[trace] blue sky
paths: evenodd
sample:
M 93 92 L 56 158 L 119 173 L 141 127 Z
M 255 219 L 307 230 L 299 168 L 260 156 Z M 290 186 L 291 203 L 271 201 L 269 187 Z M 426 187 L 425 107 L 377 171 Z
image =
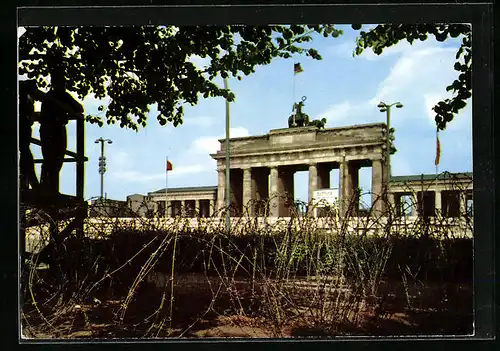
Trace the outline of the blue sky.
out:
M 393 175 L 435 173 L 436 130 L 432 108 L 437 101 L 448 96 L 445 88 L 456 78 L 453 65 L 461 37 L 441 43 L 431 39 L 409 45 L 405 40 L 378 57 L 369 50 L 359 57 L 352 57 L 357 32 L 346 26 L 339 26 L 346 34 L 335 39 L 315 36 L 313 41 L 305 44 L 317 48 L 324 59 L 319 61 L 304 57 L 274 60 L 270 65 L 257 67 L 256 72 L 240 81 L 230 78 L 229 85 L 237 100 L 231 104 L 231 137 L 261 135 L 272 129 L 287 127 L 287 118 L 291 113 L 293 102 L 304 95 L 308 97 L 304 109 L 312 119 L 327 117 L 327 128 L 385 121 L 385 114 L 380 112 L 376 106 L 380 100 L 390 103 L 401 100 L 405 108 L 392 110 L 391 124 L 396 130 L 396 145 L 398 152 L 391 158 Z M 184 124 L 177 127 L 159 125 L 155 118 L 156 110 L 152 109 L 148 126 L 139 132 L 123 129 L 116 125 L 100 127 L 88 124 L 86 128 L 86 154 L 89 158 L 86 167 L 85 197 L 89 198 L 100 195 L 100 176 L 98 172 L 99 145 L 93 141 L 100 137 L 112 139 L 114 144 L 106 145 L 107 171 L 105 175 L 105 190 L 108 198 L 123 200 L 129 195 L 136 193 L 145 194 L 165 187 L 165 161 L 167 154 L 175 169 L 169 173 L 169 187 L 217 185 L 216 162 L 208 155 L 220 148 L 217 139 L 225 136 L 225 101 L 221 98 L 200 99 L 199 105 L 192 107 L 186 105 Z M 472 112 L 470 100 L 468 105 L 440 135 L 442 151 L 439 171 L 472 172 Z M 61 192 L 75 194 L 75 165 L 67 162 L 61 173 Z M 307 172 L 300 172 L 295 175 L 296 199 L 307 200 Z M 89 95 L 83 102 L 86 113 L 96 114 L 100 102 Z M 370 189 L 371 170 L 367 168 L 360 171 L 360 187 Z M 68 127 L 68 142 L 70 150 L 75 150 L 75 125 L 71 121 Z M 294 77 L 293 66 L 295 61 L 300 62 L 304 71 Z M 331 187 L 338 187 L 338 171 L 333 171 Z M 194 57 L 193 62 L 200 66 L 207 64 L 203 59 Z M 40 156 L 39 148 L 32 145 L 34 156 Z M 35 125 L 34 136 L 38 137 L 38 129 Z M 222 86 L 222 80 L 215 81 Z

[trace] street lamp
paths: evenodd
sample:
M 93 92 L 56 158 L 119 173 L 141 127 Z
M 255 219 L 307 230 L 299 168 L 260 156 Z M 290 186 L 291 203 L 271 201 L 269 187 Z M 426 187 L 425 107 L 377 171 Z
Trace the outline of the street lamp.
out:
M 106 141 L 108 144 L 112 144 L 112 140 L 108 139 L 103 139 L 102 137 L 94 141 L 96 144 L 101 143 L 101 157 L 99 157 L 99 172 L 101 176 L 101 182 L 100 187 L 101 185 L 100 191 L 101 193 L 100 196 L 102 202 L 104 198 L 104 174 L 106 171 L 106 159 L 104 155 L 104 145 Z
M 387 196 L 389 192 L 389 185 L 391 176 L 390 153 L 391 150 L 390 145 L 391 140 L 390 139 L 390 111 L 392 106 L 395 106 L 397 108 L 402 108 L 403 104 L 400 101 L 390 104 L 384 102 L 380 102 L 377 106 L 380 110 L 380 112 L 386 112 L 386 118 L 387 130 L 386 135 L 387 141 L 386 139 L 386 144 L 387 160 L 386 158 L 387 166 Z
M 230 184 L 230 103 L 228 99 L 226 99 L 226 128 L 225 151 L 226 170 L 225 179 L 225 187 L 226 185 L 225 194 L 227 211 L 226 216 L 226 232 L 229 236 L 230 232 L 230 214 L 231 207 Z M 224 85 L 224 89 L 229 90 L 227 77 L 223 79 Z

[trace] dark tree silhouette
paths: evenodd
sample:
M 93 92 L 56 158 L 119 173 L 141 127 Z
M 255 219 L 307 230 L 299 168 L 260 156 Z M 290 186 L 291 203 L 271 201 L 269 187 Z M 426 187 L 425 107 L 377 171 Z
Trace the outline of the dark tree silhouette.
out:
M 183 103 L 195 105 L 200 97 L 223 97 L 234 101 L 234 94 L 216 85 L 213 80 L 218 76 L 225 77 L 232 76 L 239 79 L 254 72 L 256 66 L 269 64 L 274 58 L 289 58 L 296 54 L 302 54 L 320 61 L 321 57 L 315 48 L 306 47 L 314 32 L 335 38 L 343 33 L 332 25 L 321 25 L 303 26 L 293 25 L 289 26 L 207 26 L 179 27 L 170 26 L 150 27 L 47 27 L 29 28 L 20 38 L 20 74 L 27 74 L 28 78 L 35 80 L 39 88 L 47 88 L 51 70 L 58 65 L 68 81 L 67 90 L 78 94 L 80 100 L 91 94 L 99 99 L 109 96 L 111 102 L 106 106 L 99 106 L 99 111 L 105 111 L 105 119 L 108 124 L 119 122 L 121 126 L 136 130 L 147 125 L 147 116 L 153 103 L 158 105 L 157 119 L 162 126 L 171 121 L 175 126 L 183 122 Z M 193 55 L 210 59 L 209 65 L 201 69 L 195 66 L 190 60 Z M 88 115 L 85 120 L 103 125 L 102 117 Z

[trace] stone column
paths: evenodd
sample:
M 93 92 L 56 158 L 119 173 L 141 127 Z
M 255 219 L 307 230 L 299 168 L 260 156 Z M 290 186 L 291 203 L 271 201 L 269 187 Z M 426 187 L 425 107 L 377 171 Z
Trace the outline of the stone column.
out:
M 360 168 L 359 164 L 354 163 L 356 162 L 351 161 L 350 163 L 349 161 L 350 186 L 351 192 L 351 197 L 354 203 L 353 204 L 353 210 L 354 210 L 353 214 L 357 216 L 358 214 L 359 207 L 360 203 L 359 182 L 359 172 Z M 353 195 L 357 195 L 354 198 Z
M 435 212 L 436 216 L 440 216 L 443 214 L 442 207 L 442 200 L 441 191 L 436 189 L 435 194 Z
M 342 216 L 345 214 L 346 208 L 346 180 L 345 182 L 346 177 L 345 173 L 347 168 L 346 165 L 345 157 L 343 157 L 341 162 L 339 162 L 339 211 Z
M 209 200 L 209 207 L 208 211 L 209 217 L 213 216 L 213 215 L 215 212 L 215 200 Z
M 165 206 L 166 206 L 164 213 L 164 214 L 166 218 L 171 217 L 171 213 L 169 207 L 169 205 L 171 201 L 165 201 Z
M 201 217 L 201 212 L 200 201 L 201 200 L 197 199 L 195 201 L 195 217 Z
M 464 191 L 460 191 L 459 194 L 459 216 L 462 217 L 466 216 L 467 211 L 467 207 L 466 194 Z
M 181 200 L 180 202 L 181 204 L 180 215 L 183 217 L 185 217 L 187 213 L 186 208 L 186 204 L 185 200 Z
M 176 212 L 177 210 L 177 216 L 181 216 L 183 215 L 182 210 L 183 212 L 182 206 L 182 202 L 183 201 L 179 200 L 177 202 L 177 207 Z
M 411 194 L 413 195 L 410 195 L 411 206 L 410 211 L 410 216 L 416 216 L 418 211 L 418 199 L 416 194 Z
M 318 189 L 318 175 L 317 164 L 310 164 L 309 167 L 309 176 L 308 197 L 308 201 L 311 202 L 313 198 L 313 192 Z
M 278 217 L 279 215 L 279 203 L 278 184 L 279 178 L 278 173 L 278 169 L 277 167 L 274 167 L 270 168 L 270 192 L 269 196 L 270 200 L 270 204 L 269 213 L 271 217 Z
M 220 211 L 224 208 L 225 208 L 225 186 L 226 188 L 225 181 L 226 181 L 225 176 L 225 170 L 223 169 L 219 169 L 218 172 L 218 179 L 217 200 L 217 210 Z
M 314 163 L 309 165 L 309 172 L 308 193 L 308 197 L 309 207 L 308 214 L 314 216 L 317 212 L 313 210 L 315 207 L 312 202 L 315 190 L 318 190 L 318 171 L 317 164 Z
M 291 215 L 289 206 L 293 206 L 294 196 L 294 171 L 292 167 L 280 167 L 278 174 L 278 192 L 280 197 L 279 206 L 279 217 L 288 217 Z
M 383 212 L 384 208 L 384 200 L 382 190 L 383 192 L 383 175 L 382 162 L 380 159 L 372 160 L 372 206 L 375 211 Z
M 388 195 L 388 203 L 390 206 L 388 207 L 393 209 L 394 212 L 396 204 L 395 201 L 395 194 L 391 192 L 389 192 Z
M 252 217 L 254 213 L 253 209 L 252 194 L 252 175 L 251 168 L 244 168 L 243 171 L 243 197 L 242 201 L 243 211 L 243 215 L 247 214 Z
M 241 216 L 242 212 L 243 200 L 243 190 L 242 186 L 243 180 L 243 170 L 238 168 L 234 168 L 236 169 L 231 169 L 230 179 L 231 203 L 231 208 L 232 208 L 231 212 L 233 217 Z
M 397 193 L 392 193 L 392 194 L 394 201 L 394 211 L 396 216 L 403 216 L 404 214 L 403 209 L 404 211 L 404 206 L 402 203 L 401 198 L 402 198 L 401 194 Z
M 344 159 L 342 163 L 341 172 L 342 176 L 343 198 L 343 207 L 344 205 L 343 213 L 346 214 L 350 207 L 352 212 L 351 215 L 356 215 L 359 207 L 359 198 L 357 199 L 354 198 L 355 191 L 358 187 L 359 181 L 359 166 L 354 165 L 352 161 L 348 161 Z

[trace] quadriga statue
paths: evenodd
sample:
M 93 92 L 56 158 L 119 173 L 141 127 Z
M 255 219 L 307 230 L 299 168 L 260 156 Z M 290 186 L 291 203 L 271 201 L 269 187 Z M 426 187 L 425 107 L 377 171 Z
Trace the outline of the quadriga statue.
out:
M 327 119 L 325 118 L 323 118 L 319 120 L 313 120 L 309 122 L 309 126 L 315 126 L 319 128 L 320 129 L 325 128 L 326 122 L 327 124 Z
M 304 105 L 304 103 L 307 98 L 303 96 L 301 101 L 297 103 L 294 103 L 293 108 L 293 112 L 288 119 L 288 122 L 289 128 L 300 127 L 304 127 L 309 125 L 309 116 L 303 112 L 302 113 L 302 108 Z

